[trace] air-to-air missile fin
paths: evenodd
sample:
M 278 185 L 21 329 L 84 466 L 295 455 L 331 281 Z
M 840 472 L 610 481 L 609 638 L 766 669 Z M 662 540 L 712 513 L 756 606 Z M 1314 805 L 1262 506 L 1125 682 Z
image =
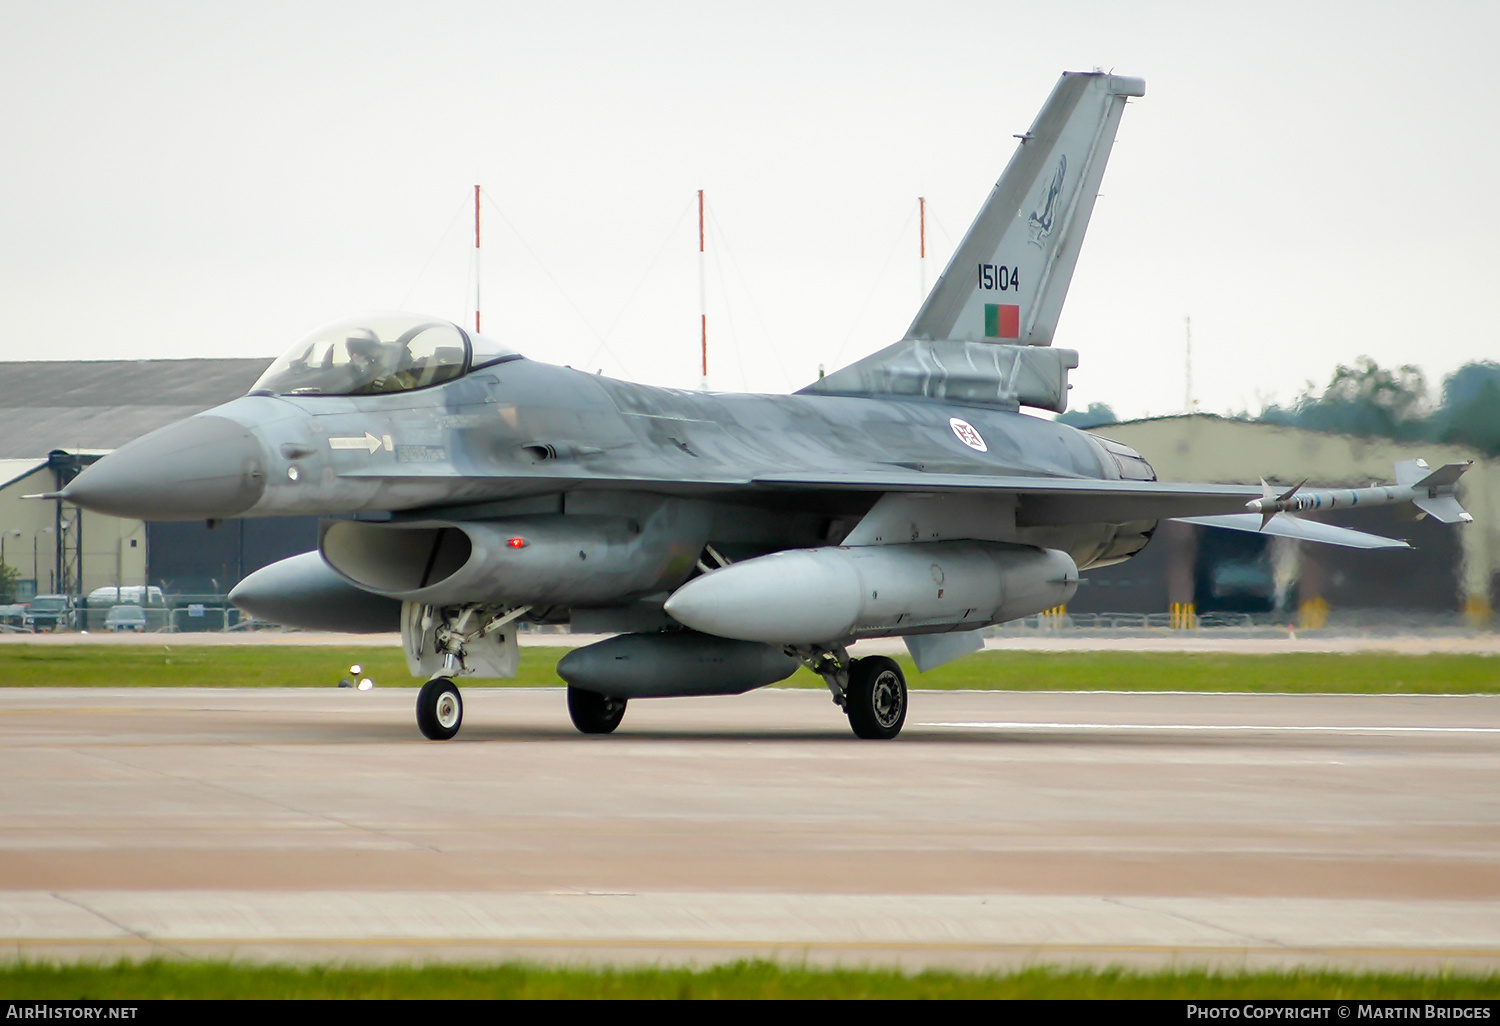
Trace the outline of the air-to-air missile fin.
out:
M 1412 486 L 1432 473 L 1425 459 L 1419 459 L 1403 460 L 1395 462 L 1395 473 L 1397 484 L 1404 486 Z
M 1304 479 L 1280 495 L 1276 495 L 1263 477 L 1260 482 L 1264 498 L 1274 498 L 1276 502 L 1282 503 L 1290 499 L 1306 484 L 1308 479 Z M 1272 517 L 1276 515 L 1276 507 L 1269 507 L 1261 512 L 1261 524 L 1262 530 L 1269 523 Z
M 1453 490 L 1459 478 L 1473 466 L 1473 460 L 1443 466 L 1415 483 L 1412 487 L 1419 492 L 1426 490 L 1428 495 L 1415 497 L 1412 501 L 1419 509 L 1443 523 L 1471 523 L 1474 519 L 1458 502 Z
M 1444 523 L 1469 523 L 1474 519 L 1461 506 L 1453 493 L 1458 480 L 1472 465 L 1472 461 L 1446 465 L 1432 472 L 1424 459 L 1398 461 L 1395 468 L 1398 484 L 1411 490 L 1411 501 L 1424 513 Z
M 1435 497 L 1417 498 L 1412 501 L 1423 513 L 1430 515 L 1441 523 L 1473 523 L 1473 517 L 1461 505 L 1453 495 L 1440 495 Z
M 1439 488 L 1454 485 L 1463 474 L 1473 466 L 1473 460 L 1460 463 L 1448 464 L 1429 474 L 1414 484 L 1415 488 Z
M 1045 346 L 1051 343 L 1126 100 L 1146 93 L 1144 80 L 1095 72 L 1063 74 L 908 330 L 907 339 L 994 342 Z

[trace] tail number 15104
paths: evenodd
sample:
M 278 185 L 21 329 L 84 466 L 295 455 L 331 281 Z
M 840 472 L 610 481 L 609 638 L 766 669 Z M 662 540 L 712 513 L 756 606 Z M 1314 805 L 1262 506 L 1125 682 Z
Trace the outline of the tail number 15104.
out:
M 1008 267 L 1004 265 L 986 264 L 978 264 L 979 285 L 982 289 L 987 290 L 1009 291 L 1020 287 L 1018 267 Z

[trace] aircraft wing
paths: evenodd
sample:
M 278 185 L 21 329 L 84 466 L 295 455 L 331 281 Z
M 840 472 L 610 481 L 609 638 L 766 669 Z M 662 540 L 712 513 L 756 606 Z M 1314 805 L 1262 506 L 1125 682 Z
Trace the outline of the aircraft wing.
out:
M 1281 512 L 1263 523 L 1261 515 L 1256 513 L 1173 518 L 1184 522 L 1216 528 L 1271 535 L 1340 546 L 1364 549 L 1395 548 L 1412 548 L 1405 540 L 1391 539 L 1329 524 L 1297 518 Z
M 988 493 L 1014 495 L 1017 499 L 1017 523 L 1022 527 L 1104 522 L 1123 523 L 1132 521 L 1243 513 L 1248 500 L 1262 497 L 1257 486 L 1019 476 L 1003 477 L 892 470 L 839 473 L 798 472 L 756 476 L 752 484 L 764 487 L 847 490 L 871 492 Z

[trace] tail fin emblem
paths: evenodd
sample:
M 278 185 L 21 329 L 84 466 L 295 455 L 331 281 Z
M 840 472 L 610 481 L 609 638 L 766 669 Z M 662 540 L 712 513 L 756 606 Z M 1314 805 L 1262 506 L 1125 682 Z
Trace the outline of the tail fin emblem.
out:
M 1043 242 L 1051 233 L 1056 213 L 1057 203 L 1063 187 L 1067 167 L 1066 154 L 1060 156 L 1058 165 L 1041 208 L 1029 215 L 1030 242 L 1039 247 L 1043 247 Z

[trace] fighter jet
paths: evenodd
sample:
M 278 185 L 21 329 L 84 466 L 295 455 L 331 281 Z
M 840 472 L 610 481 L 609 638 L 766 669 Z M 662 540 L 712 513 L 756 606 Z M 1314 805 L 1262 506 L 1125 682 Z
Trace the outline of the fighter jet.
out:
M 570 653 L 558 664 L 572 721 L 583 733 L 613 732 L 632 698 L 737 694 L 783 680 L 803 665 L 820 674 L 859 738 L 894 739 L 907 717 L 907 683 L 894 659 L 848 655 L 855 640 L 902 636 L 921 672 L 981 648 L 981 628 L 1066 604 L 1085 570 L 1124 561 L 1143 549 L 1162 518 L 1366 547 L 1405 544 L 1294 517 L 1297 509 L 1413 500 L 1444 521 L 1465 517 L 1452 494 L 1462 468 L 1403 467 L 1399 485 L 1361 494 L 1159 482 L 1147 460 L 1127 446 L 1021 410 L 1064 411 L 1077 353 L 1051 344 L 1126 99 L 1145 95 L 1143 80 L 1100 73 L 1063 74 L 903 339 L 790 395 L 719 394 L 651 387 L 546 364 L 443 319 L 394 313 L 354 317 L 313 332 L 275 361 L 246 396 L 131 442 L 81 474 L 58 495 L 89 510 L 153 520 L 320 514 L 319 549 L 252 573 L 229 596 L 239 608 L 280 624 L 352 632 L 400 631 L 411 673 L 428 679 L 417 696 L 416 721 L 426 738 L 449 739 L 459 732 L 464 706 L 456 680 L 514 675 L 520 624 L 561 624 L 614 637 Z

